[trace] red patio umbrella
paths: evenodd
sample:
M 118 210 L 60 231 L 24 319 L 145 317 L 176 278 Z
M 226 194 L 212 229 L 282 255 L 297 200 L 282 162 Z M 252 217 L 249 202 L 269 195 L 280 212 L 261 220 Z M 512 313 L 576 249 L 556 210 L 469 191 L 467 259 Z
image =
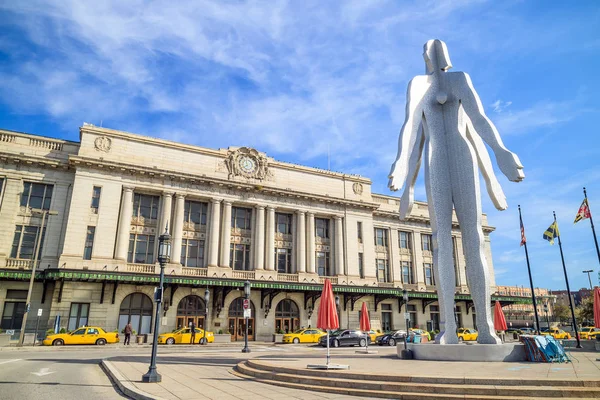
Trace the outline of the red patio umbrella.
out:
M 329 279 L 325 279 L 318 312 L 317 328 L 324 329 L 327 333 L 327 365 L 329 365 L 330 358 L 329 349 L 329 330 L 339 328 L 339 320 L 331 283 Z
M 364 301 L 362 304 L 360 322 L 360 328 L 363 332 L 367 332 L 368 338 L 367 336 L 366 345 L 366 346 L 368 350 L 368 345 L 370 341 L 370 337 L 369 332 L 371 329 L 369 314 L 368 310 L 367 305 Z
M 596 287 L 595 289 L 594 287 L 594 303 L 593 307 L 594 315 L 594 320 L 595 326 L 596 328 L 600 328 L 600 288 Z
M 507 326 L 504 314 L 501 307 L 500 302 L 496 301 L 494 309 L 494 329 L 497 331 L 505 331 L 507 330 Z

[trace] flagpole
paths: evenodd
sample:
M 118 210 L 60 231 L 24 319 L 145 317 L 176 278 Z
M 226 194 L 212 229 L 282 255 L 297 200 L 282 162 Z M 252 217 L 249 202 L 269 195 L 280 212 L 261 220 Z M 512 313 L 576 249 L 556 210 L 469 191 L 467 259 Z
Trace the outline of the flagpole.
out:
M 584 186 L 583 188 L 584 196 L 588 209 L 590 216 L 590 221 L 594 239 L 597 252 L 598 259 L 600 264 L 600 250 L 599 248 L 592 216 L 591 210 L 587 196 L 586 188 Z
M 566 284 L 570 307 L 577 344 L 577 348 L 582 348 L 578 331 L 576 318 L 575 317 L 573 302 L 571 294 L 570 289 L 567 272 L 564 259 L 560 235 L 560 230 L 559 232 L 555 212 L 553 211 L 555 227 L 556 228 L 561 258 Z
M 528 254 L 527 243 L 525 239 L 524 245 L 527 265 L 530 285 L 532 295 L 532 299 L 534 311 L 535 320 L 536 324 L 536 330 L 538 334 L 540 333 L 539 329 L 540 329 L 538 312 L 537 309 L 537 303 L 535 295 L 529 259 Z M 520 205 L 518 206 L 520 222 L 521 226 L 523 226 L 523 224 Z

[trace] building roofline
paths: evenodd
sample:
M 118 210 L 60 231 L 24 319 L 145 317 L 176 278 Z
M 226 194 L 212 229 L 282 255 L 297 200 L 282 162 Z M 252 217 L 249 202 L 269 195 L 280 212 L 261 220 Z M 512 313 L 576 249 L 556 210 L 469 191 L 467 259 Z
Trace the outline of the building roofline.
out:
M 29 133 L 1 128 L 0 129 L 0 133 L 6 132 L 7 133 L 12 135 L 16 135 L 25 137 L 29 137 L 44 138 L 44 140 L 48 140 L 53 141 L 67 143 L 75 145 L 80 145 L 81 143 L 77 141 L 73 141 L 65 139 L 61 139 L 43 135 L 33 133 Z

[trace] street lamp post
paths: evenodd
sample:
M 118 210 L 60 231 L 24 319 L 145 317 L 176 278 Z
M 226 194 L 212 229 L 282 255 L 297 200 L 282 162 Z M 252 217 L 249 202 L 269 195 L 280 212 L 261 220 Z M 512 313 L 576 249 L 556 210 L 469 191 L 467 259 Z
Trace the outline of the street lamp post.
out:
M 590 273 L 594 272 L 594 270 L 590 270 L 592 269 L 588 270 L 585 270 L 581 272 L 586 273 L 587 273 L 590 286 L 590 290 L 593 290 L 593 287 L 590 275 Z
M 155 295 L 156 307 L 151 359 L 151 363 L 148 372 L 142 376 L 142 382 L 161 382 L 161 375 L 156 372 L 156 363 L 157 345 L 161 306 L 163 295 L 164 273 L 165 264 L 169 262 L 171 253 L 171 237 L 168 231 L 168 223 L 164 233 L 159 236 L 158 259 L 160 266 L 160 276 L 159 287 Z
M 547 301 L 543 304 L 543 308 L 546 316 L 548 331 L 550 331 L 550 326 L 548 313 L 549 311 L 548 303 Z
M 203 337 L 202 344 L 207 344 L 206 339 L 206 333 L 208 322 L 208 306 L 210 298 L 210 293 L 208 287 L 207 287 L 205 291 L 204 297 L 205 303 L 205 319 L 203 328 Z
M 41 225 L 38 231 L 37 239 L 34 251 L 34 255 L 32 268 L 26 302 L 26 307 L 21 326 L 19 341 L 17 345 L 19 347 L 23 346 L 27 318 L 31 307 L 30 303 L 39 255 L 42 244 L 42 237 L 44 233 L 45 222 L 47 215 L 53 216 L 58 215 L 58 212 L 44 209 L 36 209 L 30 208 L 29 211 L 33 214 L 41 214 L 42 218 Z M 37 329 L 35 334 L 37 336 Z
M 245 326 L 245 335 L 244 339 L 245 341 L 245 345 L 243 349 L 242 350 L 243 353 L 249 353 L 251 352 L 248 346 L 248 320 L 249 320 L 247 315 L 245 310 L 244 308 Z M 251 288 L 251 284 L 248 280 L 244 284 L 244 295 L 246 300 L 250 300 Z
M 340 297 L 336 295 L 335 298 L 336 310 L 337 316 L 338 314 L 339 329 L 341 329 L 341 318 L 339 305 L 340 303 Z
M 409 336 L 409 320 L 410 322 L 409 316 L 408 305 L 409 299 L 408 292 L 405 288 L 403 291 L 403 301 L 405 305 L 405 314 L 406 330 L 406 334 L 404 340 L 404 349 L 401 353 L 401 359 L 412 359 L 413 357 L 412 350 L 408 350 L 407 344 Z

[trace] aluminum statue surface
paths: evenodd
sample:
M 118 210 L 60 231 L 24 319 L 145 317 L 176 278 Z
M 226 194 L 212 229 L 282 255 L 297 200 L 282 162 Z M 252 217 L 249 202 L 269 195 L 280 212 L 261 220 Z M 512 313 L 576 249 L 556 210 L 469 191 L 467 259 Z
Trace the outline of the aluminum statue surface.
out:
M 496 177 L 485 143 L 491 148 L 501 171 L 509 180 L 518 182 L 524 179 L 523 168 L 518 157 L 504 146 L 496 128 L 486 115 L 468 74 L 461 72 L 446 72 L 452 67 L 446 44 L 439 40 L 429 40 L 423 48 L 427 74 L 414 77 L 409 84 L 407 94 L 406 117 L 400 133 L 397 157 L 391 169 L 388 184 L 391 190 L 404 189 L 400 202 L 400 218 L 404 219 L 410 215 L 414 200 L 414 187 L 424 152 L 424 163 L 426 190 L 433 235 L 433 252 L 436 284 L 439 301 L 442 333 L 435 340 L 442 344 L 453 344 L 458 343 L 454 310 L 455 276 L 451 230 L 453 206 L 459 221 L 463 242 L 468 284 L 474 302 L 479 343 L 492 344 L 500 343 L 500 339 L 495 335 L 491 314 L 491 300 L 489 270 L 484 253 L 484 237 L 482 229 L 482 213 L 479 174 L 480 169 L 484 178 L 489 196 L 498 210 L 507 209 L 506 198 Z

